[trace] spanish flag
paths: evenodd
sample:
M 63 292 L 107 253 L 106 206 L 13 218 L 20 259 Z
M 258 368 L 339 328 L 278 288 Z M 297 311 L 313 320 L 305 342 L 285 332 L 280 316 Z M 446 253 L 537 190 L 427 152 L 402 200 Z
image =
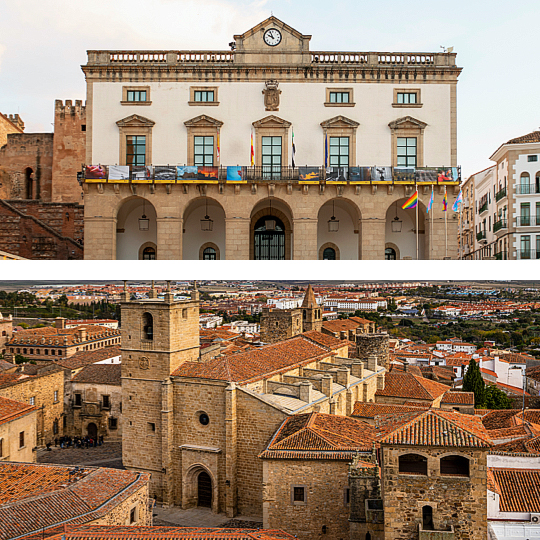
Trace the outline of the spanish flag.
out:
M 407 209 L 412 209 L 416 207 L 418 203 L 418 190 L 416 190 L 412 196 L 402 205 L 402 209 L 406 210 Z

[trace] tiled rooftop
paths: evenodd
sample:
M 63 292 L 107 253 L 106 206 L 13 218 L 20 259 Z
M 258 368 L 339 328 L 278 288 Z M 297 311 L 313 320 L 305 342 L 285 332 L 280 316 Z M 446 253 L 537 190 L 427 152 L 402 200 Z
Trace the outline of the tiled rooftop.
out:
M 79 336 L 79 331 L 83 329 L 86 333 L 86 337 L 84 341 L 92 341 L 102 339 L 106 339 L 120 336 L 120 329 L 112 329 L 96 325 L 83 325 L 77 327 L 66 329 L 60 329 L 53 327 L 48 327 L 28 329 L 17 331 L 7 345 L 23 344 L 36 345 L 72 345 L 83 342 Z
M 245 383 L 262 379 L 272 374 L 287 371 L 296 366 L 303 365 L 335 355 L 325 347 L 316 344 L 302 336 L 298 336 L 287 340 L 265 346 L 245 352 L 216 357 L 205 362 L 185 362 L 171 375 L 182 377 L 195 377 L 199 378 L 239 382 Z
M 511 139 L 505 144 L 515 144 L 540 142 L 540 131 L 534 131 L 532 132 L 527 134 L 516 138 Z
M 448 392 L 442 397 L 441 403 L 445 404 L 468 405 L 474 405 L 474 392 L 453 392 Z
M 68 358 L 62 358 L 61 360 L 57 360 L 56 363 L 61 366 L 68 369 L 77 369 L 85 366 L 91 364 L 112 358 L 117 356 L 121 356 L 121 350 L 119 346 L 115 346 L 113 347 L 107 347 L 90 351 L 81 351 Z
M 322 333 L 317 331 L 310 331 L 302 334 L 305 338 L 318 344 L 329 348 L 333 350 L 346 346 L 348 342 L 345 342 L 327 334 Z
M 412 399 L 434 400 L 443 394 L 448 390 L 448 386 L 431 380 L 408 373 L 391 372 L 386 374 L 385 379 L 385 386 L 384 390 L 377 390 L 376 396 L 399 397 Z
M 0 425 L 14 420 L 32 412 L 37 409 L 32 406 L 25 403 L 2 397 L 0 397 Z M 2 497 L 2 493 L 0 493 L 0 498 Z
M 352 415 L 362 418 L 374 418 L 380 415 L 389 415 L 398 414 L 406 412 L 417 412 L 424 409 L 423 407 L 381 404 L 369 402 L 360 402 L 356 401 Z
M 121 364 L 90 364 L 85 367 L 72 378 L 72 382 L 81 383 L 90 383 L 121 386 Z
M 497 487 L 500 494 L 500 503 L 499 508 L 501 512 L 532 512 L 536 513 L 540 512 L 540 469 L 515 469 L 493 468 L 491 470 Z

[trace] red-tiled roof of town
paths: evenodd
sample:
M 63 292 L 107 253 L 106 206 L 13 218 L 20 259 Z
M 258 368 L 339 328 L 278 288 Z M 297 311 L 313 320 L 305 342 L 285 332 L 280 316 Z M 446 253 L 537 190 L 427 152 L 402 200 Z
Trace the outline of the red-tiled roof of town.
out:
M 0 359 L 0 372 L 15 368 L 13 367 L 17 367 L 13 364 L 2 359 Z
M 121 385 L 121 364 L 91 364 L 86 366 L 71 379 L 73 383 L 86 383 L 110 385 L 117 386 Z
M 368 402 L 362 402 L 356 401 L 351 416 L 363 418 L 374 418 L 379 415 L 398 414 L 405 412 L 417 412 L 420 410 L 424 410 L 424 407 L 420 406 L 391 405 Z
M 247 383 L 261 379 L 271 374 L 275 374 L 289 370 L 296 366 L 304 365 L 336 354 L 326 348 L 316 344 L 301 336 L 297 336 L 286 340 L 261 347 L 245 352 L 213 358 L 205 362 L 186 362 L 174 371 L 172 375 L 182 377 L 191 377 Z
M 25 370 L 11 373 L 0 372 L 0 388 L 3 388 L 15 385 L 23 382 L 28 379 L 33 379 L 62 371 L 60 367 L 55 365 L 45 366 L 41 366 L 29 364 L 24 364 L 19 366 L 19 370 Z
M 445 394 L 442 399 L 440 403 L 449 404 L 466 405 L 470 405 L 474 406 L 475 401 L 473 392 L 464 392 L 450 391 Z
M 458 367 L 465 365 L 468 365 L 469 359 L 461 358 L 450 357 L 446 357 L 445 360 L 445 365 L 451 367 L 455 366 Z
M 488 430 L 489 435 L 492 440 L 517 439 L 522 438 L 526 436 L 530 436 L 530 431 L 523 424 L 518 426 L 506 427 L 504 428 Z
M 529 436 L 494 445 L 491 451 L 513 453 L 528 453 L 536 455 L 540 454 L 540 437 L 531 438 Z
M 422 372 L 419 366 L 412 364 L 407 364 L 401 365 L 396 363 L 392 363 L 390 367 L 390 372 L 395 373 L 408 373 L 422 378 Z
M 364 325 L 365 323 L 359 322 L 359 318 L 356 322 L 355 319 L 357 318 L 351 318 L 347 319 L 339 319 L 331 321 L 324 321 L 321 326 L 326 330 L 333 333 L 338 333 L 344 331 L 354 330 L 360 326 Z
M 482 417 L 482 421 L 487 430 L 495 429 L 499 429 L 514 426 L 513 417 L 522 412 L 521 409 L 494 409 L 489 411 Z M 527 416 L 524 417 L 527 419 Z
M 448 386 L 442 384 L 431 380 L 408 373 L 389 372 L 385 376 L 385 386 L 384 390 L 377 389 L 376 396 L 397 397 L 427 400 L 434 400 L 443 394 L 448 390 Z
M 259 457 L 273 459 L 279 458 L 292 459 L 351 459 L 351 453 L 358 451 L 370 452 L 377 435 L 376 428 L 366 423 L 349 417 L 312 412 L 300 415 L 296 415 L 286 419 L 266 449 Z
M 55 361 L 56 364 L 64 368 L 71 369 L 76 369 L 105 360 L 118 356 L 121 356 L 121 351 L 120 346 L 114 346 L 88 351 L 81 351 L 68 358 L 63 358 Z
M 347 342 L 336 338 L 327 334 L 323 334 L 322 332 L 314 331 L 309 331 L 302 334 L 304 337 L 314 342 L 319 345 L 326 347 L 329 349 L 334 350 L 347 346 Z
M 499 504 L 499 511 L 504 512 L 535 513 L 540 511 L 540 469 L 517 469 L 491 468 L 492 473 L 499 490 L 500 495 Z
M 95 325 L 83 325 L 77 327 L 66 329 L 60 329 L 52 327 L 47 327 L 21 330 L 15 333 L 7 345 L 27 344 L 42 345 L 52 344 L 53 345 L 73 345 L 79 342 L 79 331 L 84 330 L 86 333 L 86 341 L 104 340 L 120 336 L 120 329 L 113 329 Z
M 2 397 L 0 397 L 0 425 L 14 420 L 32 412 L 33 411 L 37 410 L 35 407 L 25 403 Z
M 91 525 L 74 528 L 69 525 L 65 533 L 61 529 L 47 540 L 214 540 L 218 539 L 229 540 L 294 540 L 295 537 L 281 530 L 271 529 L 225 528 L 193 527 L 149 527 L 120 526 L 102 525 Z M 29 538 L 23 540 L 35 540 Z
M 434 446 L 487 448 L 491 446 L 491 440 L 480 419 L 472 415 L 461 414 L 454 411 L 445 411 L 438 409 L 430 409 L 426 411 L 414 414 L 412 418 L 403 422 L 401 426 L 382 437 L 380 444 L 422 446 L 427 445 Z
M 349 320 L 356 322 L 361 325 L 371 324 L 375 324 L 374 321 L 369 320 L 364 318 L 353 316 L 348 318 L 350 319 Z
M 534 131 L 525 135 L 514 138 L 509 140 L 506 144 L 514 144 L 531 143 L 540 142 L 540 131 Z
M 480 372 L 493 377 L 497 378 L 497 373 L 489 369 L 480 367 Z
M 150 474 L 113 469 L 86 467 L 75 471 L 74 467 L 52 465 L 0 462 L 0 540 L 5 540 L 48 529 L 64 522 L 81 523 L 93 521 L 100 518 L 149 482 Z

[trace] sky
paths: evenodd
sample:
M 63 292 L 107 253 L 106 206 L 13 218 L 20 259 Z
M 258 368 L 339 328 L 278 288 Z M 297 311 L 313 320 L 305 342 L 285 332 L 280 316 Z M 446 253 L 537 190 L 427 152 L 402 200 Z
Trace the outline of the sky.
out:
M 86 50 L 133 49 L 160 50 L 227 49 L 233 35 L 243 33 L 272 14 L 302 33 L 312 35 L 310 50 L 401 52 L 440 52 L 442 47 L 454 47 L 458 66 L 463 68 L 458 85 L 458 159 L 464 178 L 491 165 L 489 157 L 502 143 L 540 128 L 538 91 L 540 80 L 538 65 L 538 22 L 540 7 L 538 0 L 516 0 L 512 2 L 493 0 L 422 1 L 418 0 L 379 0 L 375 2 L 342 0 L 185 0 L 0 0 L 0 112 L 7 114 L 19 113 L 25 123 L 25 132 L 53 132 L 54 100 L 85 99 L 85 81 L 80 66 L 86 63 Z

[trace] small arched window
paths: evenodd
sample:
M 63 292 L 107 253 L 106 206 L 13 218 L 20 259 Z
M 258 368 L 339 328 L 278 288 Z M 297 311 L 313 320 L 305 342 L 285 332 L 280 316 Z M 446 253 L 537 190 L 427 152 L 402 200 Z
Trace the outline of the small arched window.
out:
M 154 248 L 152 247 L 145 247 L 142 254 L 142 259 L 145 260 L 155 260 L 156 258 L 156 252 Z
M 392 248 L 389 247 L 385 249 L 385 260 L 396 260 L 396 251 Z
M 150 313 L 146 312 L 142 315 L 143 335 L 143 339 L 149 340 L 153 340 L 153 317 Z
M 529 194 L 531 190 L 530 189 L 530 177 L 529 173 L 525 172 L 523 172 L 520 176 L 520 184 L 518 193 L 525 194 Z
M 452 455 L 441 458 L 440 463 L 440 475 L 464 476 L 469 477 L 469 460 L 462 456 Z
M 406 474 L 427 475 L 427 458 L 423 456 L 416 454 L 407 454 L 399 456 L 399 474 Z
M 422 509 L 422 526 L 423 530 L 434 530 L 433 515 L 433 510 L 431 506 L 426 505 Z
M 217 255 L 216 250 L 212 247 L 208 247 L 203 250 L 203 260 L 217 260 Z
M 323 254 L 323 260 L 336 260 L 336 253 L 335 249 L 331 248 L 332 247 L 328 247 L 324 249 Z

